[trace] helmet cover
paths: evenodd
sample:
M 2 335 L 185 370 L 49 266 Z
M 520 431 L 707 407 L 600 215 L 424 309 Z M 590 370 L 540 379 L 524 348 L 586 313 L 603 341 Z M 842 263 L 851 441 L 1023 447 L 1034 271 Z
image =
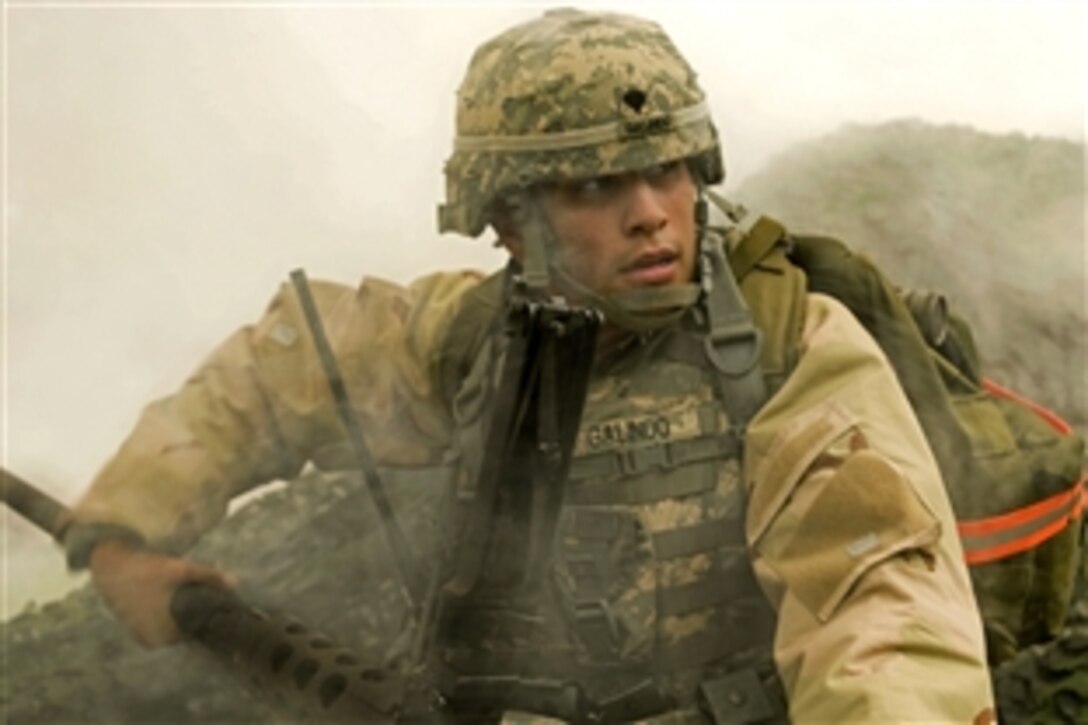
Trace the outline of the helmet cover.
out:
M 680 159 L 691 159 L 696 176 L 705 185 L 721 182 L 723 174 L 718 136 L 693 70 L 657 23 L 626 15 L 560 9 L 509 29 L 476 49 L 459 92 L 454 150 L 446 165 L 447 200 L 439 209 L 439 229 L 476 237 L 485 229 L 493 203 L 504 195 L 548 182 L 573 181 L 640 170 Z

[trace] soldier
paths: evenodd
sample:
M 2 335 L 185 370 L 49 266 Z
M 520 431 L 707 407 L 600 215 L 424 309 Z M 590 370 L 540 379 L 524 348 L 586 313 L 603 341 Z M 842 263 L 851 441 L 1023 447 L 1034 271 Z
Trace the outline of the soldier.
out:
M 624 15 L 558 10 L 504 32 L 477 49 L 458 94 L 457 129 L 438 226 L 473 238 L 491 227 L 511 257 L 508 269 L 486 278 L 473 272 L 431 274 L 405 288 L 370 278 L 355 290 L 327 283 L 315 285 L 316 300 L 375 457 L 386 465 L 421 466 L 454 461 L 453 485 L 471 498 L 493 405 L 495 362 L 502 356 L 501 311 L 514 286 L 597 309 L 604 315 L 548 568 L 529 597 L 458 600 L 457 626 L 442 627 L 435 645 L 463 676 L 500 675 L 578 686 L 586 719 L 685 721 L 988 721 L 993 708 L 981 627 L 947 497 L 928 446 L 886 359 L 848 311 L 826 295 L 808 294 L 794 308 L 751 293 L 761 274 L 801 280 L 779 254 L 756 266 L 743 287 L 750 311 L 738 293 L 723 252 L 747 238 L 727 204 L 708 205 L 708 188 L 724 178 L 719 139 L 693 71 L 657 24 Z M 308 461 L 329 469 L 344 465 L 345 443 L 297 299 L 285 287 L 260 321 L 228 338 L 175 395 L 153 403 L 76 508 L 65 538 L 73 567 L 90 566 L 97 590 L 142 644 L 159 647 L 179 636 L 167 610 L 171 593 L 183 581 L 233 586 L 228 575 L 179 555 L 224 515 L 231 498 L 264 482 L 296 476 Z M 760 338 L 799 329 L 800 353 L 795 360 L 756 359 Z M 519 531 L 501 527 L 488 556 L 496 566 Z M 530 698 L 510 708 L 533 711 L 537 701 Z

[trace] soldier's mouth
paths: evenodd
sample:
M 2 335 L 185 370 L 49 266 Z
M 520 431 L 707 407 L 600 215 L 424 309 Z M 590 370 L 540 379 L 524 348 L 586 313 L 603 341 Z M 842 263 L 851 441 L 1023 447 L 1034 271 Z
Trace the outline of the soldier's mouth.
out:
M 622 272 L 629 281 L 637 285 L 657 285 L 669 283 L 676 277 L 679 261 L 679 256 L 676 251 L 666 249 L 646 253 L 638 257 L 630 264 L 623 268 Z

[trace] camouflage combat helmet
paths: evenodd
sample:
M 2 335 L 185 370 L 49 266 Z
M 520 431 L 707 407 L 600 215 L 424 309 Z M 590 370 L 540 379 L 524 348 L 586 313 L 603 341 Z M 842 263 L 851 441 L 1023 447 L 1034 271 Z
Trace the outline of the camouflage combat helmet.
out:
M 658 24 L 631 16 L 560 9 L 507 30 L 477 49 L 458 93 L 457 128 L 453 154 L 446 164 L 447 200 L 439 209 L 439 229 L 475 237 L 485 229 L 492 204 L 504 195 L 550 181 L 583 179 L 637 170 L 679 159 L 691 159 L 695 175 L 706 185 L 719 182 L 723 175 L 718 136 L 694 72 Z

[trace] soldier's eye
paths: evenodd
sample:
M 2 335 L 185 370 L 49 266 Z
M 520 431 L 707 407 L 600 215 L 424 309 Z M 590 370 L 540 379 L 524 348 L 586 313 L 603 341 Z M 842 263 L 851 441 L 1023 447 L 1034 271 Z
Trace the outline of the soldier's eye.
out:
M 567 183 L 562 185 L 562 192 L 574 200 L 591 201 L 605 197 L 617 189 L 620 183 L 620 176 L 611 175 L 591 178 Z

